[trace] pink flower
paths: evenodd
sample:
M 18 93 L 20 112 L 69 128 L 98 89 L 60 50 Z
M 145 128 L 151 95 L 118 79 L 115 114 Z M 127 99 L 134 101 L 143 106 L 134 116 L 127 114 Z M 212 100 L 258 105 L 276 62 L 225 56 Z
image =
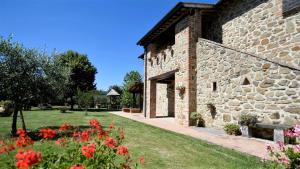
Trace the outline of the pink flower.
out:
M 271 145 L 267 144 L 266 149 L 268 152 L 272 152 L 273 151 L 273 147 Z
M 300 145 L 296 145 L 293 147 L 295 152 L 300 153 Z
M 279 158 L 279 163 L 283 164 L 284 165 L 289 165 L 289 161 L 290 162 L 288 158 L 286 157 L 283 157 Z
M 279 141 L 277 143 L 280 150 L 281 151 L 285 151 L 285 146 L 283 142 Z
M 284 134 L 286 137 L 291 138 L 295 136 L 293 132 L 290 130 L 286 131 L 285 130 Z

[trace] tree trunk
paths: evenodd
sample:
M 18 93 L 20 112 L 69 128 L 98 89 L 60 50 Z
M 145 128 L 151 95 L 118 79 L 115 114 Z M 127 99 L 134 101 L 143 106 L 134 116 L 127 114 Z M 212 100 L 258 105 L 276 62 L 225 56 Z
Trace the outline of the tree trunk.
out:
M 71 110 L 74 110 L 74 105 L 73 98 L 72 95 L 70 99 L 72 100 L 70 100 Z
M 20 109 L 20 114 L 22 122 L 22 126 L 23 130 L 25 130 L 26 133 L 26 126 L 23 114 L 22 109 L 22 105 Z
M 15 102 L 15 108 L 13 114 L 12 131 L 11 129 L 11 132 L 12 136 L 16 136 L 17 128 L 17 120 L 19 108 L 19 107 Z

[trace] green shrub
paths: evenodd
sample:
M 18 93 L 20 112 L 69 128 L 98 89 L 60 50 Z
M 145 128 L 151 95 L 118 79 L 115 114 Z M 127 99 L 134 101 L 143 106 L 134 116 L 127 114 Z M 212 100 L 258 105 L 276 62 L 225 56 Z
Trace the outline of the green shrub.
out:
M 62 113 L 66 113 L 68 109 L 68 107 L 64 107 L 66 106 L 58 108 L 61 114 Z
M 232 135 L 241 135 L 240 126 L 236 124 L 228 124 L 224 126 L 224 129 L 227 134 Z
M 254 126 L 257 122 L 257 117 L 256 115 L 248 114 L 244 114 L 240 116 L 240 122 L 239 120 L 240 125 L 245 126 Z
M 8 100 L 4 100 L 6 101 L 0 101 L 0 106 L 3 106 L 4 109 L 14 108 L 12 107 L 14 106 L 12 101 Z
M 203 118 L 202 117 L 201 113 L 197 112 L 192 112 L 190 115 L 191 120 L 195 122 L 198 127 L 205 127 L 205 122 Z

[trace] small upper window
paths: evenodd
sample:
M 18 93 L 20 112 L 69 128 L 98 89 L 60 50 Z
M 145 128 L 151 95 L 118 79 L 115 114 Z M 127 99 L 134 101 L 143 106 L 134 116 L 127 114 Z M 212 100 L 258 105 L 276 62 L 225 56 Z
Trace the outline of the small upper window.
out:
M 213 82 L 213 90 L 214 92 L 217 91 L 217 82 Z
M 282 1 L 283 5 L 282 4 L 283 8 L 283 14 L 286 16 L 292 15 L 300 11 L 300 1 L 298 0 L 284 0 Z
M 250 85 L 250 80 L 249 82 L 248 78 L 245 78 L 242 84 L 243 85 Z

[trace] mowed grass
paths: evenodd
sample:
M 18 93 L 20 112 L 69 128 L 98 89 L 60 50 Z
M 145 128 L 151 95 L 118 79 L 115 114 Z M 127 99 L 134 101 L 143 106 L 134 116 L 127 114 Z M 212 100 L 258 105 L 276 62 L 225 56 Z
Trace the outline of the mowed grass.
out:
M 93 118 L 98 118 L 103 126 L 108 126 L 109 122 L 114 122 L 115 126 L 120 127 L 124 127 L 126 132 L 125 139 L 125 144 L 129 147 L 129 151 L 135 160 L 142 155 L 145 157 L 145 165 L 139 168 L 152 169 L 228 169 L 232 168 L 237 169 L 251 169 L 262 168 L 262 164 L 258 158 L 244 154 L 215 145 L 187 136 L 164 130 L 127 119 L 104 112 L 89 112 L 88 116 L 85 116 L 84 112 L 74 112 L 62 114 L 57 111 L 30 111 L 24 113 L 27 126 L 28 129 L 34 129 L 47 126 L 59 126 L 61 123 L 66 122 L 76 125 L 87 125 L 89 120 Z M 11 126 L 12 117 L 2 117 L 0 120 L 0 137 L 8 137 Z M 13 158 L 13 156 L 8 157 L 0 156 L 0 168 L 3 168 L 5 161 Z M 43 145 L 37 144 L 38 149 L 43 150 Z M 57 151 L 57 147 L 53 146 L 53 149 L 47 151 Z M 49 141 L 48 145 L 53 143 Z

